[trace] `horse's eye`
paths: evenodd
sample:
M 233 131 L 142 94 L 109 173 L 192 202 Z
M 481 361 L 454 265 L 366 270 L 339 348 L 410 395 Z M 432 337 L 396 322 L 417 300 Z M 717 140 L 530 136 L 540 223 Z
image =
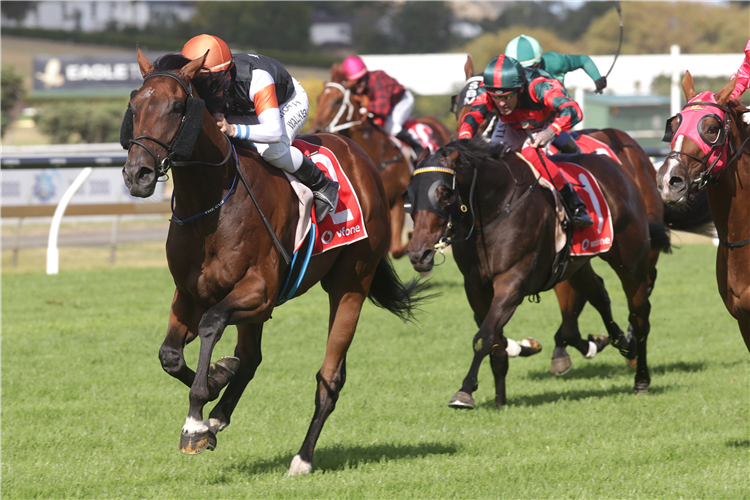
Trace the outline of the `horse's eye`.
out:
M 185 110 L 185 106 L 183 102 L 175 102 L 173 105 L 172 112 L 178 114 L 184 114 Z
M 456 197 L 454 192 L 450 189 L 445 186 L 440 186 L 435 190 L 436 201 L 442 206 L 447 206 L 455 202 Z
M 343 103 L 343 98 L 338 98 L 334 101 L 334 105 L 337 106 L 341 106 Z

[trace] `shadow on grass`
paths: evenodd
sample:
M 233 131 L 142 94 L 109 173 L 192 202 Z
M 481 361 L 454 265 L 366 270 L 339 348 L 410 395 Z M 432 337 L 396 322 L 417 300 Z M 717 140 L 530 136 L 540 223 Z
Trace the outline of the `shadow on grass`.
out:
M 588 379 L 601 377 L 606 378 L 616 375 L 622 375 L 630 372 L 634 377 L 635 371 L 626 367 L 624 358 L 620 361 L 605 365 L 601 364 L 588 364 L 586 359 L 580 357 L 577 363 L 574 356 L 571 357 L 573 364 L 572 370 L 559 378 L 569 380 Z M 649 364 L 649 371 L 652 377 L 655 375 L 663 375 L 667 373 L 681 372 L 686 373 L 706 371 L 706 364 L 702 362 L 675 362 L 669 363 Z M 532 380 L 543 380 L 555 376 L 548 372 L 536 372 L 530 373 L 524 378 Z
M 732 439 L 734 440 L 729 440 L 726 442 L 726 446 L 732 448 L 750 448 L 750 439 Z
M 459 449 L 455 446 L 435 442 L 412 445 L 383 444 L 368 446 L 355 446 L 347 447 L 343 446 L 323 447 L 315 450 L 313 460 L 313 471 L 337 471 L 355 468 L 365 464 L 404 459 L 419 458 L 431 455 L 455 454 Z M 251 475 L 271 473 L 283 473 L 287 471 L 294 455 L 279 455 L 273 458 L 264 460 L 239 462 L 229 467 L 230 471 Z

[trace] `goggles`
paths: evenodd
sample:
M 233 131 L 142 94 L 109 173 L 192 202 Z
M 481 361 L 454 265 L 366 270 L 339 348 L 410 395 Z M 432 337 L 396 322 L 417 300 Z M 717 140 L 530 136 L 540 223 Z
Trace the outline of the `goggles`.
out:
M 487 90 L 486 91 L 493 99 L 498 100 L 508 100 L 518 94 L 519 89 L 514 89 L 512 90 L 503 92 L 503 91 L 498 92 Z
M 221 65 L 209 68 L 204 67 L 199 71 L 202 73 L 210 73 L 218 77 L 222 77 L 227 75 L 231 70 L 234 66 L 233 60 L 228 63 L 225 63 Z M 227 65 L 225 69 L 219 70 L 215 68 L 223 66 Z

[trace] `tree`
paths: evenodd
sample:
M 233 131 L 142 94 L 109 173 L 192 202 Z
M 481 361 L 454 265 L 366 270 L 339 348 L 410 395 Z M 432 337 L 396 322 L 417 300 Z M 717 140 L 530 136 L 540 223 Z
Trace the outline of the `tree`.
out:
M 0 136 L 3 136 L 8 127 L 12 121 L 14 108 L 16 108 L 18 103 L 23 99 L 25 92 L 23 82 L 23 78 L 18 72 L 8 65 L 3 65 L 0 71 Z
M 397 39 L 400 53 L 437 53 L 446 50 L 451 42 L 450 26 L 453 14 L 445 2 L 423 1 L 403 3 L 395 12 L 392 23 L 394 32 L 393 36 Z
M 304 52 L 311 50 L 310 37 L 310 5 L 306 2 L 283 2 L 256 1 L 252 2 L 196 2 L 197 12 L 190 24 L 196 28 L 194 34 L 205 33 L 215 34 L 225 40 L 229 45 L 250 47 L 255 50 L 270 49 L 299 51 Z
M 3 16 L 14 21 L 17 25 L 24 21 L 27 15 L 30 11 L 35 10 L 38 2 L 34 1 L 2 1 L 0 4 L 0 10 Z

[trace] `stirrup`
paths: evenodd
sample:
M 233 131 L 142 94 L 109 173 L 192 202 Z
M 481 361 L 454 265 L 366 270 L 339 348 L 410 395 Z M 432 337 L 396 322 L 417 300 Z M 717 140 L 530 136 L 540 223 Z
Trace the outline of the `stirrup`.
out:
M 338 202 L 338 192 L 339 184 L 336 182 L 329 179 L 325 186 L 319 190 L 313 192 L 313 198 L 316 221 L 321 222 L 330 213 L 334 212 L 335 209 Z
M 572 220 L 574 224 L 577 228 L 587 228 L 593 226 L 593 221 L 588 213 L 584 210 L 579 209 L 573 211 Z

